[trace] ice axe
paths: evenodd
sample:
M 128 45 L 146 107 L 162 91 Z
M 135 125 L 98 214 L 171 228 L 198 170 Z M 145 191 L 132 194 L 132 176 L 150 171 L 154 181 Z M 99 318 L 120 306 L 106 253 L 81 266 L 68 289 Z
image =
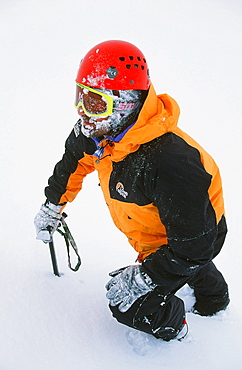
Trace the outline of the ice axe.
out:
M 57 227 L 56 231 L 58 231 L 64 238 L 66 244 L 68 257 L 68 264 L 69 268 L 73 271 L 77 271 L 81 265 L 81 260 L 76 243 L 65 220 L 66 216 L 67 217 L 66 213 L 63 212 L 60 220 L 61 224 Z M 61 276 L 58 270 L 57 262 L 56 257 L 53 240 L 53 236 L 50 242 L 49 241 L 49 246 L 52 264 L 54 274 L 57 276 Z M 71 263 L 70 250 L 70 244 L 73 249 L 76 255 L 78 260 L 76 266 L 72 267 Z M 64 231 L 63 231 L 59 228 L 62 226 Z
M 60 277 L 60 274 L 58 268 L 55 252 L 53 240 L 53 237 L 52 239 L 49 243 L 49 246 L 51 258 L 52 263 L 53 271 L 55 275 Z
M 51 230 L 52 230 L 51 226 L 48 226 L 47 229 L 43 229 L 38 232 L 36 239 L 42 240 L 45 244 L 49 243 L 49 247 L 51 258 L 52 263 L 53 271 L 55 275 L 60 277 L 60 275 L 58 269 L 55 251 L 54 246 L 53 238 L 51 235 Z

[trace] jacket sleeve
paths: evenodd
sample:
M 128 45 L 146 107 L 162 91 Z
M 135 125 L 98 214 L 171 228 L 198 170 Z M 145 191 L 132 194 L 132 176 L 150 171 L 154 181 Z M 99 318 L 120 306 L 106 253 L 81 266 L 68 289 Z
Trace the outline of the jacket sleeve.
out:
M 188 145 L 184 140 L 173 134 L 169 134 L 164 137 L 164 141 L 159 153 L 157 163 L 150 172 L 149 189 L 149 197 L 157 207 L 159 211 L 160 218 L 166 229 L 168 242 L 168 245 L 162 245 L 157 251 L 146 258 L 143 265 L 147 273 L 153 278 L 154 282 L 160 284 L 175 285 L 192 275 L 198 267 L 207 263 L 213 258 L 214 250 L 214 245 L 217 235 L 216 215 L 210 201 L 208 192 L 211 182 L 212 176 L 205 169 L 200 159 L 200 154 L 198 150 Z
M 58 204 L 69 202 L 73 200 L 81 188 L 83 179 L 86 175 L 94 170 L 92 163 L 92 158 L 90 155 L 94 153 L 96 149 L 96 146 L 93 140 L 85 137 L 80 130 L 80 122 L 78 121 L 65 143 L 65 151 L 62 158 L 55 166 L 53 174 L 48 181 L 48 185 L 45 189 L 45 194 L 47 198 L 51 203 Z

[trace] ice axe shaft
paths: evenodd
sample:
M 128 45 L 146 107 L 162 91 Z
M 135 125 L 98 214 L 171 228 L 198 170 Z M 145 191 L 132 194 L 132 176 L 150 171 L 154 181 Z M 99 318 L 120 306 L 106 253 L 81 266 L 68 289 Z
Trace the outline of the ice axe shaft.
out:
M 52 239 L 49 243 L 49 246 L 51 258 L 53 269 L 53 271 L 55 275 L 60 277 L 60 275 L 58 269 L 56 257 L 55 252 L 53 240 Z

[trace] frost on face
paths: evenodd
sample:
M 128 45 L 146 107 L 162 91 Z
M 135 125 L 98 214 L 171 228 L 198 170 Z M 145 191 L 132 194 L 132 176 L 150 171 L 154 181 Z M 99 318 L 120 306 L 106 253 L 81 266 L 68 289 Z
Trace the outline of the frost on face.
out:
M 109 119 L 104 120 L 100 121 L 97 121 L 95 117 L 90 117 L 88 123 L 83 121 L 82 116 L 81 119 L 82 123 L 81 130 L 82 132 L 87 138 L 94 137 L 102 136 L 106 134 L 110 131 L 110 123 Z
M 97 114 L 98 112 L 103 113 L 105 112 L 108 102 L 104 96 L 98 95 L 93 95 L 93 101 L 90 99 L 85 102 L 86 114 L 87 118 L 83 119 L 82 130 L 83 134 L 88 137 L 96 137 L 105 135 L 109 135 L 114 137 L 120 133 L 129 124 L 133 123 L 136 118 L 141 106 L 141 92 L 136 90 L 119 90 L 115 96 L 113 90 L 98 88 L 94 89 L 113 98 L 113 111 L 111 115 L 103 117 L 102 121 L 99 116 L 94 117 L 88 114 L 88 111 Z M 86 94 L 88 93 L 88 89 L 84 89 L 82 93 Z

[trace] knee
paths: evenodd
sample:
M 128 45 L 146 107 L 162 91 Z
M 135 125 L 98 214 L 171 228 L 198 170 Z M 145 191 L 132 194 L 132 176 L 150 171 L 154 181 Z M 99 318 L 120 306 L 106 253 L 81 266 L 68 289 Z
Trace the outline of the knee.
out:
M 160 295 L 156 290 L 138 299 L 127 312 L 122 313 L 118 310 L 118 306 L 109 306 L 110 310 L 117 321 L 125 325 L 152 335 L 163 340 L 168 341 L 176 337 L 180 331 L 184 324 L 185 314 L 184 304 L 182 300 L 175 296 L 170 297 L 167 302 L 164 296 Z

